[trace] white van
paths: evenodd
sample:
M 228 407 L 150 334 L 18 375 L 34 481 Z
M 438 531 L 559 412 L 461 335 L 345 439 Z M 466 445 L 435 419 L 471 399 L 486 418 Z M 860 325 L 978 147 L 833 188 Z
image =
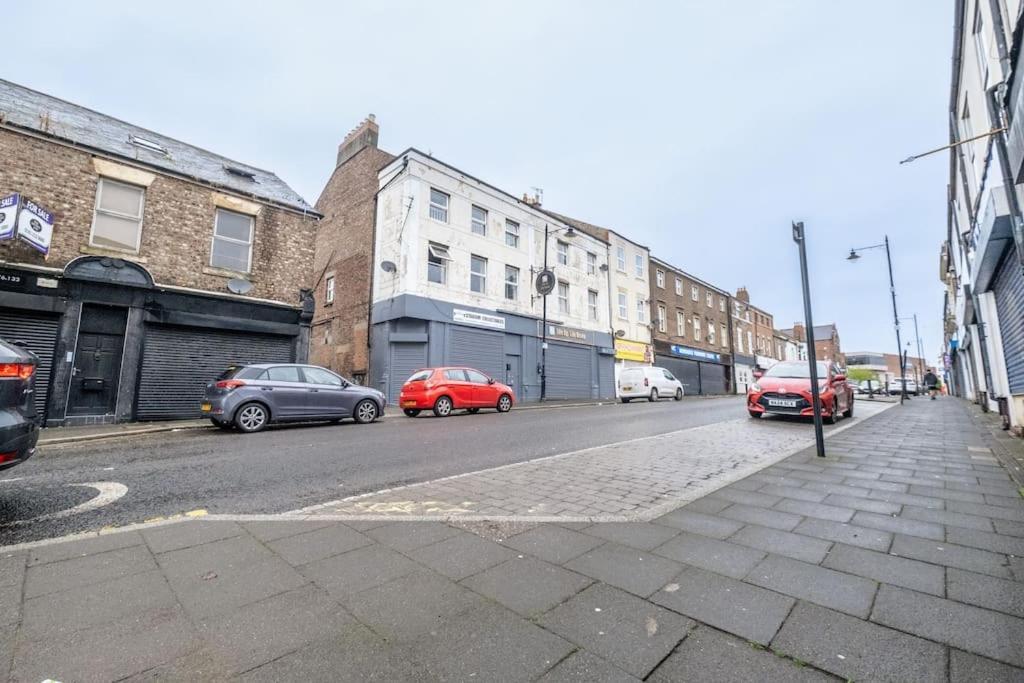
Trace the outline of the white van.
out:
M 635 398 L 645 398 L 649 401 L 672 397 L 676 400 L 681 400 L 684 394 L 683 385 L 671 373 L 663 368 L 646 366 L 648 367 L 632 367 L 624 368 L 620 373 L 618 381 L 618 394 L 622 402 L 626 403 Z

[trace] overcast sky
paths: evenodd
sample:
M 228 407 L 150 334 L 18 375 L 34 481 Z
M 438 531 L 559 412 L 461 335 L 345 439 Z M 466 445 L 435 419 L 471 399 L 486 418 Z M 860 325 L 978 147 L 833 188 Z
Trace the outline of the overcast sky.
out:
M 313 202 L 333 168 L 337 144 L 368 112 L 376 113 L 383 149 L 396 152 L 413 145 L 514 194 L 543 187 L 545 207 L 609 227 L 651 247 L 652 253 L 730 291 L 745 284 L 757 305 L 773 313 L 780 329 L 803 317 L 797 253 L 789 232 L 792 218 L 807 222 L 815 322 L 837 322 L 845 351 L 895 349 L 884 254 L 878 249 L 856 263 L 845 261 L 849 249 L 891 238 L 900 315 L 917 313 L 928 358 L 940 351 L 942 291 L 938 278 L 938 251 L 944 235 L 948 156 L 941 154 L 899 167 L 899 159 L 946 143 L 952 32 L 952 3 L 935 0 L 771 0 L 640 3 L 550 0 L 546 2 L 207 2 L 17 2 L 4 9 L 6 26 L 31 28 L 4 32 L 2 77 L 272 171 Z

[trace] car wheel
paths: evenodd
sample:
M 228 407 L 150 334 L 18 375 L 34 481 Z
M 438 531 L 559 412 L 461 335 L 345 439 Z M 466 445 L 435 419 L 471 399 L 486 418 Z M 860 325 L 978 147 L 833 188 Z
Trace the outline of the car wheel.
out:
M 840 419 L 840 415 L 838 411 L 838 399 L 834 399 L 829 414 L 825 420 L 828 424 L 833 425 L 838 423 Z
M 357 404 L 353 413 L 354 418 L 357 423 L 366 424 L 376 421 L 379 416 L 380 412 L 378 405 L 372 400 L 368 399 L 364 399 Z
M 447 417 L 451 414 L 453 407 L 451 399 L 446 396 L 440 396 L 435 402 L 433 409 L 433 413 L 438 417 Z
M 852 418 L 854 415 L 854 406 L 855 402 L 852 398 L 849 403 L 849 406 L 847 410 L 843 412 L 843 417 L 848 418 Z
M 626 404 L 630 402 L 632 400 L 629 398 L 623 397 L 620 399 L 622 403 Z
M 512 407 L 512 401 L 511 397 L 507 394 L 502 394 L 499 398 L 497 404 L 497 408 L 498 412 L 503 413 L 509 412 Z
M 242 406 L 235 415 L 235 423 L 237 428 L 246 433 L 252 433 L 260 431 L 264 429 L 269 421 L 269 413 L 266 407 L 258 403 L 249 403 Z
M 683 391 L 681 388 L 677 388 L 674 398 L 674 400 L 679 401 L 681 401 L 683 397 Z
M 659 400 L 659 396 L 657 388 L 653 388 L 648 398 L 649 402 L 654 402 Z
M 748 413 L 751 418 L 756 419 L 760 419 L 761 415 L 761 414 L 755 411 L 749 410 L 748 409 Z
M 411 418 L 419 415 L 421 411 L 418 409 L 405 408 L 403 411 L 406 416 Z
M 468 408 L 467 411 L 470 414 L 475 414 L 479 412 L 480 408 L 476 407 L 472 408 Z

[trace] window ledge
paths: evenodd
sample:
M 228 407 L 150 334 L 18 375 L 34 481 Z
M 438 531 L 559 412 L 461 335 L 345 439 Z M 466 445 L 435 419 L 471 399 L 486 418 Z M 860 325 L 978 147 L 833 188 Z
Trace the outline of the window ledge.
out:
M 256 282 L 257 278 L 250 273 L 208 266 L 205 266 L 201 269 L 203 274 L 227 278 L 243 278 L 251 282 Z
M 88 245 L 80 246 L 80 253 L 91 255 L 117 258 L 141 264 L 147 264 L 148 260 L 144 257 L 139 256 L 136 252 L 123 251 Z

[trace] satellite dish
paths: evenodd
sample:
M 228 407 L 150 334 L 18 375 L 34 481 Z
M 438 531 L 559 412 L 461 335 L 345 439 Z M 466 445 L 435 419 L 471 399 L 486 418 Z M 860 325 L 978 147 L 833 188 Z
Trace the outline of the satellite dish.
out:
M 538 273 L 535 282 L 536 289 L 539 294 L 545 296 L 551 293 L 555 286 L 555 275 L 550 269 L 546 269 Z
M 246 294 L 252 290 L 253 284 L 248 280 L 241 278 L 234 278 L 228 281 L 227 286 L 228 290 L 236 294 Z
M 383 271 L 388 273 L 392 273 L 396 272 L 397 268 L 396 264 L 389 260 L 384 260 L 380 265 Z
M 626 334 L 625 330 L 619 329 L 615 331 L 615 336 L 619 338 L 624 338 Z

